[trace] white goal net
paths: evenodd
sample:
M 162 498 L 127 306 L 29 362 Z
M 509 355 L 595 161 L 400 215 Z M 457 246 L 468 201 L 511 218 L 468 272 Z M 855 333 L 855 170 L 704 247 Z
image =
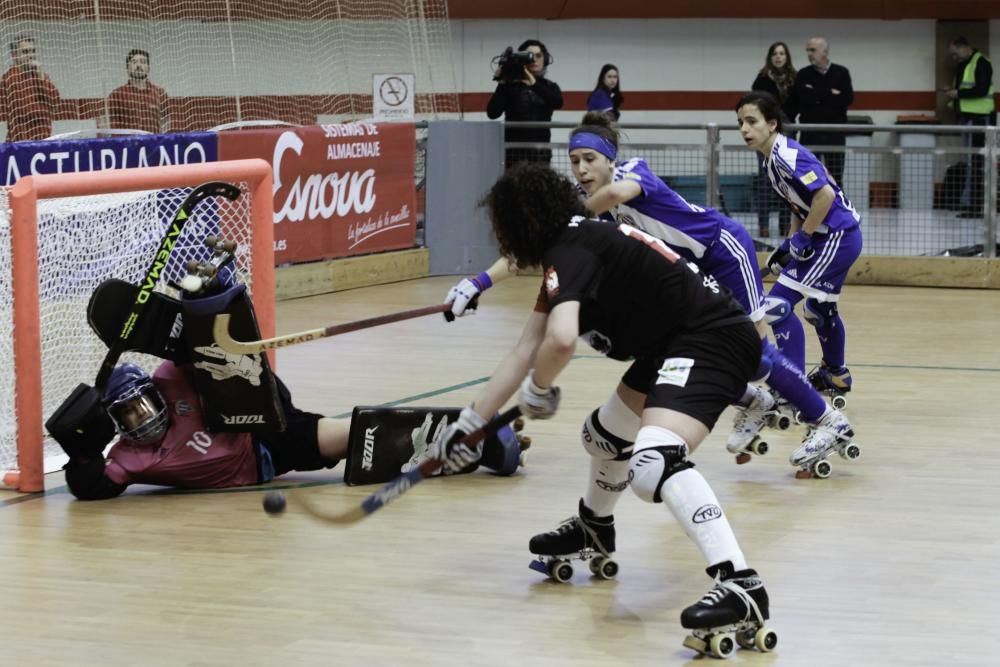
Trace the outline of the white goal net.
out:
M 87 305 L 94 288 L 108 278 L 118 278 L 137 285 L 146 274 L 169 224 L 191 188 L 173 188 L 157 190 L 39 200 L 37 217 L 40 335 L 41 358 L 17 367 L 40 375 L 42 382 L 42 419 L 46 419 L 81 381 L 92 385 L 108 348 L 87 325 Z M 178 283 L 186 272 L 185 265 L 189 259 L 207 261 L 212 252 L 203 242 L 209 234 L 239 243 L 236 264 L 249 284 L 253 275 L 251 197 L 247 184 L 239 184 L 243 193 L 235 202 L 211 198 L 202 202 L 185 225 L 156 290 L 178 295 L 169 283 Z M 15 408 L 17 392 L 13 343 L 10 335 L 0 337 L 0 351 L 6 363 L 0 364 L 0 471 L 17 468 L 16 430 L 19 417 Z M 7 191 L 0 187 L 0 327 L 15 334 L 12 271 L 11 215 Z M 59 464 L 62 453 L 59 444 L 47 437 L 44 446 L 48 470 Z M 161 361 L 145 355 L 127 353 L 123 358 L 151 370 Z
M 0 23 L 3 27 L 2 70 L 12 66 L 14 54 L 6 47 L 21 37 L 31 38 L 38 67 L 50 78 L 62 97 L 53 132 L 58 133 L 104 126 L 110 122 L 109 95 L 128 81 L 126 59 L 134 48 L 149 53 L 148 81 L 164 89 L 169 99 L 169 131 L 204 130 L 235 121 L 274 120 L 303 125 L 371 117 L 373 74 L 415 74 L 416 112 L 423 120 L 460 113 L 446 0 L 258 0 L 251 2 L 236 0 L 63 0 L 54 3 L 35 0 L 4 0 L 0 5 Z

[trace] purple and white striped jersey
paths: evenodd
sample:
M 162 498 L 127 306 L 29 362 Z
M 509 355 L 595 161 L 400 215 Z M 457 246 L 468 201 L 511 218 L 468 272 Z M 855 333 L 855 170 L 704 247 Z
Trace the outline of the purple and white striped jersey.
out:
M 640 158 L 634 158 L 615 166 L 612 181 L 634 181 L 643 189 L 640 195 L 616 207 L 613 212 L 619 223 L 632 225 L 664 241 L 688 260 L 698 260 L 718 240 L 725 218 L 715 210 L 691 204 L 670 188 L 656 175 L 652 172 L 647 162 Z
M 778 133 L 769 154 L 765 159 L 765 166 L 772 186 L 793 208 L 801 219 L 805 219 L 810 210 L 814 194 L 825 185 L 829 185 L 835 192 L 835 199 L 819 230 L 824 233 L 848 229 L 859 226 L 862 219 L 838 185 L 832 181 L 824 165 L 807 149 L 794 140 Z

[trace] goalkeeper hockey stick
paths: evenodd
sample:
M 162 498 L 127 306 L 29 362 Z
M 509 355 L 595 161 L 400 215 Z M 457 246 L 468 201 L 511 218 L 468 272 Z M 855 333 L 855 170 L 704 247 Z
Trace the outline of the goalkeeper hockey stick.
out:
M 289 496 L 310 515 L 324 522 L 339 525 L 355 524 L 390 503 L 399 498 L 417 484 L 430 476 L 443 465 L 443 461 L 436 459 L 429 459 L 417 467 L 400 475 L 363 500 L 360 505 L 341 512 L 333 512 L 323 509 L 298 490 L 289 490 Z M 495 433 L 501 428 L 521 416 L 520 406 L 514 406 L 499 415 L 482 427 L 462 438 L 461 443 L 472 444 Z
M 234 354 L 252 354 L 332 336 L 400 321 L 440 313 L 450 312 L 452 305 L 445 303 L 385 315 L 327 327 L 314 329 L 255 341 L 238 341 L 232 338 L 229 332 L 230 315 L 223 313 L 218 314 L 215 318 L 213 326 L 213 333 L 216 343 L 222 350 Z
M 119 334 L 111 345 L 102 363 L 95 381 L 95 385 L 98 391 L 102 390 L 108 380 L 121 354 L 127 349 L 128 343 L 137 322 L 157 283 L 178 240 L 184 226 L 194 210 L 201 202 L 210 197 L 220 196 L 234 202 L 240 195 L 240 189 L 232 184 L 221 182 L 208 182 L 195 187 L 181 203 L 160 243 L 152 262 L 146 272 L 130 310 L 122 324 Z

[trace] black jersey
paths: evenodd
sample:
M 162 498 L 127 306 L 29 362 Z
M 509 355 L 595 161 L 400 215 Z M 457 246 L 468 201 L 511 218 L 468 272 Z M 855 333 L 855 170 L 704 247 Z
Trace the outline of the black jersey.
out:
M 536 310 L 547 312 L 563 301 L 580 302 L 579 328 L 582 338 L 596 350 L 618 360 L 655 356 L 675 336 L 682 333 L 718 328 L 749 321 L 741 306 L 731 298 L 729 291 L 656 238 L 630 226 L 577 218 L 558 233 L 543 254 L 544 279 Z

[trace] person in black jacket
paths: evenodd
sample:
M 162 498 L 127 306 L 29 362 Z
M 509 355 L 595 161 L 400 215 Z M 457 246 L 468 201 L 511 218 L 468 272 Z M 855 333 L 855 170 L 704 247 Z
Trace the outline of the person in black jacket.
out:
M 527 51 L 534 54 L 534 59 L 528 64 L 512 67 L 501 64 L 494 77 L 498 84 L 487 106 L 487 115 L 491 120 L 505 115 L 505 121 L 550 121 L 554 110 L 562 108 L 563 98 L 559 85 L 545 77 L 547 67 L 552 63 L 552 58 L 545 45 L 538 40 L 528 39 L 518 47 L 518 51 Z M 525 142 L 548 143 L 551 139 L 550 128 L 506 127 L 505 132 L 505 142 Z M 506 164 L 508 168 L 517 162 L 528 161 L 548 163 L 551 159 L 551 149 L 521 148 L 508 148 L 506 152 Z
M 792 62 L 788 45 L 779 41 L 772 43 L 768 50 L 764 65 L 760 70 L 752 85 L 752 90 L 768 92 L 780 102 L 786 120 L 792 120 L 796 114 L 795 108 L 794 87 L 796 72 Z M 764 167 L 763 156 L 758 156 L 760 169 L 756 192 L 759 232 L 760 237 L 769 237 L 770 211 L 776 199 Z M 791 211 L 785 204 L 778 204 L 779 216 L 779 235 L 783 237 L 789 234 Z
M 794 103 L 798 113 L 800 123 L 842 124 L 847 122 L 847 109 L 853 102 L 853 90 L 850 73 L 846 67 L 830 62 L 828 41 L 822 37 L 813 37 L 807 41 L 806 51 L 811 65 L 798 71 L 794 87 Z M 805 146 L 845 146 L 847 137 L 843 132 L 813 131 L 802 130 L 798 141 Z M 839 186 L 843 188 L 844 152 L 813 152 L 822 160 L 829 174 Z

